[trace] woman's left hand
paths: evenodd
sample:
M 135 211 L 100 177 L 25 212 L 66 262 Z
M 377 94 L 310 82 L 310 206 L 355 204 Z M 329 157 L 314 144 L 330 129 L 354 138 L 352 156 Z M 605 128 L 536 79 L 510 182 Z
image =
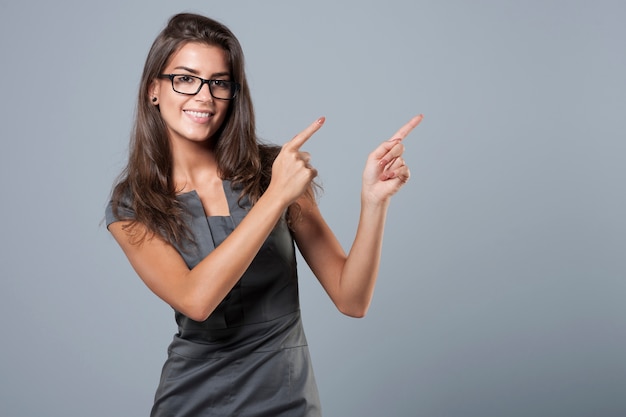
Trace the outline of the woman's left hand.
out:
M 410 120 L 407 124 L 400 128 L 392 138 L 384 142 L 371 153 L 368 157 L 363 175 L 363 184 L 362 197 L 368 201 L 377 204 L 385 202 L 401 188 L 410 179 L 410 171 L 402 156 L 404 151 L 403 139 L 420 123 L 423 117 L 422 115 L 418 115 Z

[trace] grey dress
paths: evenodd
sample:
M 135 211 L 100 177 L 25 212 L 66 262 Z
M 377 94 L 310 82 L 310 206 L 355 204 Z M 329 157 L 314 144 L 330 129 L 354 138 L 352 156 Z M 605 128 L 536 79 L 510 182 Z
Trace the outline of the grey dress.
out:
M 168 355 L 155 396 L 151 417 L 258 416 L 321 416 L 320 404 L 300 315 L 294 242 L 285 221 L 281 219 L 264 244 L 243 276 L 206 321 L 197 322 L 176 311 L 174 315 L 179 328 L 168 348 Z M 190 269 L 197 264 L 229 235 L 245 216 L 250 207 L 248 199 L 238 202 L 239 192 L 227 181 L 223 181 L 224 187 L 230 210 L 230 216 L 205 216 L 201 202 L 196 192 L 181 194 L 178 198 L 190 214 L 188 221 L 196 242 L 178 249 Z M 106 225 L 116 221 L 109 204 L 106 211 Z M 120 212 L 124 216 L 132 217 L 132 211 L 122 206 Z

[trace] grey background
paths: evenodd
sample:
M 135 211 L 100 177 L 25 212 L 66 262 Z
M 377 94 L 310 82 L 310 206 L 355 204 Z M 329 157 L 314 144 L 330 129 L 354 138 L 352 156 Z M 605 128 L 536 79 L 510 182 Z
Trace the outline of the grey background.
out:
M 224 21 L 236 33 L 244 47 L 261 136 L 281 144 L 322 114 L 328 122 L 307 144 L 326 190 L 319 204 L 342 243 L 349 248 L 357 220 L 361 169 L 368 152 L 416 113 L 424 112 L 425 122 L 405 141 L 413 178 L 394 200 L 389 214 L 382 268 L 373 304 L 365 320 L 348 319 L 337 312 L 305 266 L 300 264 L 303 315 L 326 416 L 626 416 L 626 235 L 624 179 L 626 88 L 626 7 L 622 1 L 319 1 L 305 3 L 282 1 L 21 1 L 1 1 L 0 6 L 0 95 L 0 177 L 2 229 L 0 259 L 0 416 L 147 416 L 167 346 L 175 330 L 172 311 L 145 288 L 100 222 L 113 179 L 123 167 L 139 77 L 148 48 L 171 14 L 181 11 L 196 11 Z

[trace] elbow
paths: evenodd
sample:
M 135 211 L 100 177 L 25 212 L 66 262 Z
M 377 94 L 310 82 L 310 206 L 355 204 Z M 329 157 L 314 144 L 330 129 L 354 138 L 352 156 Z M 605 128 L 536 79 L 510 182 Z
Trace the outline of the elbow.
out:
M 358 319 L 363 318 L 365 317 L 366 313 L 366 311 L 357 311 L 355 312 L 343 312 L 343 314 L 349 317 Z
M 197 322 L 202 322 L 206 320 L 210 315 L 205 309 L 199 307 L 189 306 L 178 308 L 173 308 L 185 316 Z
M 370 305 L 352 305 L 348 306 L 337 306 L 338 310 L 343 314 L 349 317 L 354 318 L 363 318 L 366 316 L 369 306 Z
M 180 312 L 189 318 L 197 322 L 203 322 L 208 319 L 210 315 L 199 309 L 197 311 L 191 310 L 187 312 Z
M 203 322 L 207 320 L 212 313 L 214 309 L 209 306 L 205 303 L 191 300 L 178 308 L 174 309 L 178 311 L 187 317 L 197 322 Z

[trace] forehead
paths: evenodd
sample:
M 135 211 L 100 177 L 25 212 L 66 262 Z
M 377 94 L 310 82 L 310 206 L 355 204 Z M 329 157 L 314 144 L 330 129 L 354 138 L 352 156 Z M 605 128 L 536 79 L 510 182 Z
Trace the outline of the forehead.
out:
M 183 45 L 171 55 L 165 67 L 166 71 L 181 67 L 192 69 L 201 74 L 221 72 L 229 72 L 228 57 L 226 51 L 220 47 L 197 42 L 188 42 Z

